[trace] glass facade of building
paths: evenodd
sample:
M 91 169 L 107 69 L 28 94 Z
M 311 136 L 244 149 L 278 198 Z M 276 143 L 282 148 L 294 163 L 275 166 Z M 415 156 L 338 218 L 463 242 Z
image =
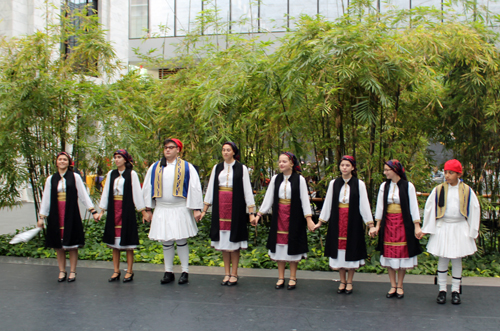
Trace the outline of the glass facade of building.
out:
M 151 36 L 166 37 L 185 36 L 187 32 L 193 32 L 196 26 L 196 18 L 203 11 L 208 15 L 217 11 L 220 19 L 218 25 L 213 24 L 205 28 L 205 34 L 218 34 L 227 29 L 233 33 L 240 33 L 277 32 L 284 31 L 288 28 L 293 29 L 301 14 L 313 15 L 320 14 L 328 20 L 334 20 L 343 15 L 349 5 L 349 0 L 212 0 L 208 1 L 196 0 L 129 0 L 131 8 L 130 13 L 130 38 L 140 38 L 146 34 L 145 27 L 149 32 Z M 440 10 L 447 0 L 374 0 L 373 8 L 383 13 L 392 9 L 411 9 L 420 6 L 434 7 Z M 498 13 L 500 12 L 500 2 L 485 0 L 477 0 L 477 6 Z M 459 14 L 465 12 L 462 4 L 453 2 L 452 10 Z

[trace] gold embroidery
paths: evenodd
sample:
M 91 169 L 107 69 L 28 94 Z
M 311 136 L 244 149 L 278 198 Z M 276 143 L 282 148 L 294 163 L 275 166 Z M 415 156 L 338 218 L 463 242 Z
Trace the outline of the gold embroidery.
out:
M 278 234 L 287 234 L 290 232 L 284 231 L 277 231 Z
M 340 237 L 337 239 L 342 240 L 347 240 L 347 237 Z
M 64 192 L 59 192 L 58 195 L 57 200 L 60 201 L 66 201 L 66 193 Z
M 279 199 L 279 204 L 287 205 L 291 204 L 291 199 Z
M 387 208 L 387 213 L 394 214 L 402 213 L 401 205 L 399 204 L 389 204 Z
M 338 208 L 349 208 L 349 204 L 347 203 L 339 203 L 338 206 Z
M 219 221 L 227 222 L 231 222 L 231 219 L 219 219 Z
M 232 193 L 233 189 L 232 187 L 225 187 L 219 186 L 219 191 L 231 191 Z
M 184 178 L 185 176 L 186 170 L 186 166 L 185 161 L 184 161 L 179 157 L 177 158 L 176 169 L 176 177 L 174 181 L 174 185 L 173 194 L 174 197 L 180 197 L 184 198 L 183 193 Z
M 122 226 L 118 225 L 116 226 L 114 227 L 116 228 L 122 228 Z
M 405 246 L 408 244 L 405 242 L 385 242 L 384 240 L 384 245 L 391 246 Z
M 115 195 L 114 198 L 115 201 L 122 201 L 123 199 L 123 195 Z

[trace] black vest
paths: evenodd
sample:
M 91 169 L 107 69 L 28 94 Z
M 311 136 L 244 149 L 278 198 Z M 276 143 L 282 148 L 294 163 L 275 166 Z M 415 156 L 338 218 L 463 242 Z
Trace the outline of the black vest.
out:
M 365 239 L 364 223 L 359 210 L 359 182 L 358 178 L 353 176 L 348 183 L 350 189 L 349 202 L 348 225 L 345 261 L 356 261 L 367 258 L 367 253 Z M 336 259 L 338 256 L 339 219 L 339 195 L 344 183 L 343 177 L 340 177 L 335 180 L 333 187 L 333 194 L 331 212 L 326 239 L 324 255 Z
M 397 184 L 399 191 L 400 205 L 401 207 L 405 231 L 409 257 L 412 257 L 422 253 L 419 241 L 415 236 L 414 231 L 415 229 L 412 217 L 410 211 L 410 206 L 408 192 L 408 188 L 409 184 L 407 180 L 400 179 Z M 383 204 L 384 206 L 379 235 L 379 240 L 377 249 L 384 255 L 384 245 L 385 223 L 387 212 L 388 203 L 387 200 L 390 188 L 391 179 L 385 182 L 384 195 L 384 199 Z
M 291 186 L 291 208 L 288 241 L 288 255 L 294 255 L 306 253 L 308 252 L 307 234 L 307 224 L 302 207 L 300 196 L 300 175 L 295 172 L 293 172 L 289 179 L 289 182 Z M 272 253 L 276 252 L 278 220 L 279 188 L 284 179 L 284 175 L 280 172 L 275 179 L 274 198 L 272 210 L 272 219 L 268 238 L 267 247 Z
M 135 208 L 133 197 L 132 188 L 131 169 L 126 169 L 122 174 L 124 181 L 122 211 L 122 224 L 120 246 L 134 245 L 139 245 L 139 241 Z M 111 245 L 115 245 L 115 224 L 114 197 L 113 195 L 115 179 L 119 177 L 119 171 L 115 169 L 112 171 L 109 179 L 110 181 L 108 196 L 107 216 L 103 238 L 103 242 Z
M 248 217 L 246 211 L 246 203 L 244 195 L 243 182 L 243 166 L 240 162 L 236 161 L 232 167 L 233 171 L 232 212 L 231 221 L 230 242 L 248 241 L 248 231 L 247 227 Z M 218 164 L 215 169 L 213 192 L 212 217 L 212 220 L 210 232 L 210 237 L 212 241 L 220 241 L 219 210 L 219 175 L 224 168 L 224 162 Z
M 81 247 L 84 245 L 85 241 L 83 226 L 78 205 L 78 193 L 76 187 L 74 172 L 68 169 L 65 174 L 64 177 L 66 181 L 66 199 L 64 223 L 64 232 L 61 244 L 61 239 L 59 225 L 58 194 L 57 190 L 58 184 L 61 179 L 60 173 L 56 173 L 52 176 L 51 181 L 50 212 L 47 221 L 46 243 L 46 247 L 53 248 L 62 248 L 62 246 L 72 246 L 77 245 Z

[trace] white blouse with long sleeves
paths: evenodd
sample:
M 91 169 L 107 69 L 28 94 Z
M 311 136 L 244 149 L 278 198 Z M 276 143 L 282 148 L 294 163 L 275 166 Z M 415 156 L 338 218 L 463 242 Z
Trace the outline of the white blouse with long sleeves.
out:
M 87 191 L 82 179 L 78 174 L 74 173 L 75 180 L 75 184 L 77 191 L 77 195 L 87 209 L 90 210 L 94 208 L 94 205 Z M 52 175 L 47 178 L 45 185 L 39 212 L 40 216 L 46 217 L 49 216 L 50 210 L 51 184 Z M 57 189 L 58 193 L 66 192 L 66 180 L 63 176 L 58 184 Z
M 255 207 L 254 195 L 251 187 L 251 183 L 248 168 L 243 164 L 243 184 L 244 196 L 247 207 Z M 224 161 L 224 169 L 220 173 L 218 177 L 219 181 L 219 187 L 233 187 L 233 179 L 234 171 L 231 170 L 236 161 L 229 164 Z M 217 165 L 215 165 L 212 170 L 205 197 L 204 202 L 207 205 L 211 205 L 213 202 L 213 192 L 215 180 L 215 176 L 216 170 Z
M 264 199 L 259 211 L 261 214 L 265 214 L 269 213 L 272 209 L 274 198 L 275 182 L 277 175 L 272 177 L 272 178 L 267 189 Z M 304 213 L 304 217 L 312 216 L 311 207 L 310 205 L 308 189 L 306 181 L 304 177 L 300 175 L 300 197 L 302 208 Z M 284 176 L 284 179 L 281 184 L 279 188 L 279 199 L 291 199 L 291 186 L 288 180 L 290 176 Z
M 420 222 L 420 215 L 417 197 L 416 192 L 414 185 L 410 182 L 408 182 L 408 192 L 410 209 L 410 213 L 414 222 Z M 383 202 L 384 197 L 385 187 L 387 182 L 383 182 L 380 187 L 377 199 L 377 205 L 375 215 L 375 219 L 379 222 L 382 218 L 383 214 L 384 200 Z M 387 201 L 388 204 L 400 204 L 399 187 L 398 189 L 397 183 L 391 181 Z
M 138 176 L 136 172 L 132 170 L 131 173 L 131 179 L 133 200 L 136 210 L 140 212 L 145 209 L 145 205 L 141 187 L 140 182 Z M 109 171 L 106 180 L 105 185 L 103 189 L 99 207 L 104 210 L 108 209 L 109 197 L 109 190 L 111 178 L 111 171 Z M 123 195 L 125 179 L 121 176 L 124 171 L 119 171 L 120 176 L 115 179 L 113 187 L 113 196 Z
M 466 219 L 460 212 L 460 206 L 458 185 L 453 186 L 449 185 L 446 204 L 446 209 L 443 218 L 446 219 L 463 220 L 468 222 L 469 226 L 467 236 L 471 238 L 477 239 L 480 222 L 480 205 L 476 195 L 472 189 L 471 191 L 469 209 L 469 217 Z M 436 188 L 434 188 L 428 198 L 426 202 L 424 213 L 424 221 L 422 229 L 423 233 L 435 234 L 437 230 L 439 220 L 436 220 Z
M 175 166 L 177 162 L 177 158 L 172 164 L 167 162 L 167 166 L 163 170 L 163 181 L 162 186 L 163 190 L 161 198 L 157 198 L 156 200 L 164 205 L 170 205 L 173 207 L 184 207 L 195 210 L 199 209 L 203 209 L 203 199 L 200 179 L 198 173 L 192 164 L 189 162 L 189 170 L 190 178 L 187 199 L 180 197 L 173 197 L 173 188 L 175 177 Z M 149 168 L 143 183 L 143 196 L 146 208 L 154 208 L 156 204 L 152 197 L 152 188 L 151 183 L 152 171 L 154 164 Z
M 367 192 L 365 183 L 359 179 L 359 210 L 365 224 L 373 222 L 373 218 L 370 206 Z M 335 179 L 330 182 L 320 215 L 319 220 L 323 222 L 328 222 L 331 216 L 332 202 L 334 192 L 334 183 L 336 179 Z M 341 189 L 339 195 L 339 203 L 349 203 L 350 187 L 348 184 L 349 180 L 344 180 L 344 184 Z

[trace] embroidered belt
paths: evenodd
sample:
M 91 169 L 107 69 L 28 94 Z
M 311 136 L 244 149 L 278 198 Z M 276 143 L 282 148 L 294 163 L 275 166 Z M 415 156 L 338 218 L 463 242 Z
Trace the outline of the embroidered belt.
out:
M 58 195 L 57 200 L 60 201 L 66 201 L 66 193 L 64 192 L 59 192 Z
M 339 201 L 338 207 L 341 208 L 349 208 L 349 204 L 347 203 L 340 203 Z
M 277 231 L 278 234 L 287 234 L 290 232 L 286 231 Z
M 338 237 L 339 240 L 347 240 L 347 237 Z
M 122 201 L 123 199 L 123 195 L 114 195 L 114 200 L 117 201 Z
M 385 242 L 384 240 L 384 245 L 391 246 L 405 246 L 408 244 L 405 242 Z
M 279 199 L 279 204 L 287 205 L 291 204 L 291 199 Z
M 226 222 L 231 222 L 231 219 L 219 219 L 219 221 Z
M 60 229 L 64 229 L 64 225 L 63 227 L 60 227 Z
M 122 226 L 120 225 L 116 225 L 115 228 L 122 228 Z
M 233 191 L 233 188 L 231 187 L 225 187 L 219 186 L 219 191 Z
M 395 214 L 402 213 L 401 205 L 399 204 L 389 204 L 387 208 L 387 213 Z

